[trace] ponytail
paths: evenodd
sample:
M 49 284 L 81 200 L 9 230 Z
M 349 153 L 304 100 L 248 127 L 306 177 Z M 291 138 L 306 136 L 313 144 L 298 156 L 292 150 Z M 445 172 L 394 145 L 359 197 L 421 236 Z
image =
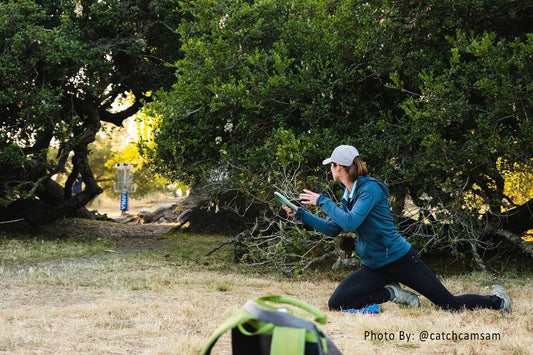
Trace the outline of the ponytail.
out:
M 347 172 L 351 179 L 355 182 L 358 177 L 368 175 L 368 170 L 365 163 L 361 160 L 360 156 L 356 156 L 353 161 L 352 165 L 348 166 L 344 166 L 344 168 Z

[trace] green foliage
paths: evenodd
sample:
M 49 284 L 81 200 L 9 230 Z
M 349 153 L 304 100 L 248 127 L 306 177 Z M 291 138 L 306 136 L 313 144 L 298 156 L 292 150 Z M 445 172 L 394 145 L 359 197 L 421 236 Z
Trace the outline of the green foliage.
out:
M 68 33 L 57 30 L 58 19 L 50 20 L 47 16 L 44 8 L 40 7 L 33 1 L 24 0 L 19 2 L 8 1 L 0 4 L 0 45 L 4 50 L 0 60 L 0 111 L 2 118 L 2 131 L 10 141 L 13 137 L 7 133 L 15 134 L 18 141 L 29 143 L 34 136 L 36 130 L 43 129 L 58 129 L 57 125 L 61 122 L 61 93 L 73 88 L 68 82 L 74 70 L 80 69 L 80 61 L 86 60 L 79 53 L 85 53 L 83 46 L 76 38 L 71 38 Z M 62 84 L 52 86 L 50 80 L 57 80 Z M 44 85 L 38 85 L 45 78 Z
M 0 100 L 0 160 L 7 169 L 1 174 L 0 199 L 2 206 L 24 197 L 39 198 L 52 209 L 62 203 L 61 213 L 81 207 L 102 191 L 93 177 L 87 157 L 88 153 L 87 145 L 94 141 L 103 120 L 118 125 L 141 107 L 148 91 L 168 86 L 174 78 L 168 62 L 176 60 L 180 55 L 180 37 L 171 29 L 177 27 L 182 15 L 176 0 L 159 0 L 147 2 L 129 1 L 89 1 L 69 0 L 59 1 L 10 0 L 0 2 Z M 86 188 L 76 199 L 72 200 L 68 184 L 61 189 L 49 181 L 52 176 L 63 173 L 73 178 L 82 173 Z M 136 100 L 122 112 L 113 111 L 111 106 L 115 99 L 128 92 L 132 92 Z
M 2 168 L 0 171 L 0 206 L 7 205 L 11 199 L 16 198 L 23 188 L 16 182 L 9 182 L 9 177 L 14 171 L 17 172 L 22 173 L 24 166 L 27 162 L 24 154 L 16 144 L 5 142 L 3 137 L 0 137 L 0 165 Z
M 171 91 L 159 92 L 151 110 L 162 118 L 155 130 L 155 147 L 147 153 L 161 173 L 191 183 L 209 183 L 219 191 L 236 190 L 253 200 L 269 203 L 272 190 L 279 188 L 290 193 L 304 187 L 319 189 L 326 184 L 320 163 L 338 143 L 348 143 L 358 147 L 371 172 L 388 183 L 395 213 L 400 217 L 406 200 L 413 202 L 415 213 L 405 217 L 418 226 L 409 230 L 427 246 L 459 250 L 466 245 L 479 246 L 478 238 L 486 226 L 479 215 L 487 212 L 500 213 L 504 195 L 504 179 L 497 163 L 502 157 L 511 168 L 514 163 L 531 159 L 533 141 L 531 79 L 531 37 L 532 9 L 523 2 L 455 1 L 452 7 L 447 2 L 390 0 L 377 3 L 356 0 L 252 1 L 220 1 L 199 0 L 186 2 L 183 9 L 192 15 L 180 25 L 183 59 L 176 62 L 177 81 Z
M 472 34 L 468 35 L 458 32 L 455 38 L 447 38 L 452 46 L 449 57 L 450 67 L 438 74 L 426 71 L 419 74 L 422 81 L 420 96 L 407 98 L 401 105 L 406 115 L 402 118 L 401 126 L 412 132 L 420 132 L 411 143 L 419 145 L 415 160 L 411 163 L 410 178 L 417 181 L 413 197 L 428 195 L 441 197 L 443 203 L 447 203 L 446 197 L 460 199 L 460 193 L 471 192 L 493 207 L 495 213 L 499 213 L 504 191 L 504 179 L 498 166 L 499 158 L 511 162 L 525 161 L 533 150 L 530 137 L 531 125 L 528 115 L 533 103 L 530 83 L 531 65 L 527 59 L 532 53 L 531 36 L 511 41 L 496 38 L 494 33 Z
M 334 64 L 324 56 L 316 55 L 311 48 L 326 47 L 326 39 L 309 19 L 327 12 L 321 2 L 280 2 L 270 1 L 253 4 L 234 2 L 220 2 L 214 5 L 209 2 L 194 1 L 189 11 L 197 16 L 197 20 L 185 24 L 180 31 L 187 39 L 182 50 L 187 54 L 184 59 L 176 63 L 179 79 L 171 93 L 159 94 L 162 104 L 153 108 L 164 118 L 156 134 L 157 151 L 154 159 L 162 168 L 175 175 L 179 179 L 204 181 L 210 177 L 209 171 L 219 166 L 219 162 L 229 156 L 230 163 L 240 169 L 251 164 L 258 154 L 257 149 L 266 152 L 262 144 L 279 129 L 295 130 L 297 136 L 309 135 L 317 140 L 317 131 L 335 119 L 324 117 L 323 113 L 328 109 L 332 88 L 327 88 L 322 92 L 316 92 L 332 78 L 328 73 Z M 302 53 L 302 58 L 295 58 L 294 53 Z M 201 164 L 188 164 L 191 160 Z M 205 31 L 204 26 L 212 31 Z

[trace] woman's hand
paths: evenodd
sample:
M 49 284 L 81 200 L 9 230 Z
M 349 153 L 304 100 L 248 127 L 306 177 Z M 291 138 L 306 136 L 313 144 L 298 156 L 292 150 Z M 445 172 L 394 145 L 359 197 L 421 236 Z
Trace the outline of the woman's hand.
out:
M 316 202 L 318 198 L 320 195 L 309 190 L 304 189 L 302 193 L 299 195 L 299 199 L 303 205 L 316 205 Z
M 293 218 L 295 217 L 295 213 L 291 208 L 286 205 L 283 205 L 281 206 L 284 211 L 285 211 L 288 216 L 288 217 Z

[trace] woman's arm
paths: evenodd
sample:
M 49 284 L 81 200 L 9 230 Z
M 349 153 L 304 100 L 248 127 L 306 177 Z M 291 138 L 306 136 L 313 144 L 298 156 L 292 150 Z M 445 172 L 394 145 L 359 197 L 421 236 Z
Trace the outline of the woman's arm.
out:
M 367 216 L 372 208 L 378 203 L 379 199 L 375 196 L 376 192 L 372 189 L 364 188 L 358 195 L 354 205 L 351 210 L 346 212 L 324 194 L 320 195 L 309 190 L 304 190 L 299 196 L 300 201 L 306 205 L 318 205 L 329 216 L 337 227 L 339 227 L 347 232 L 353 232 L 357 229 Z M 310 217 L 306 218 L 310 223 L 306 222 L 315 228 L 318 222 L 312 221 Z
M 376 191 L 365 189 L 359 193 L 353 207 L 347 212 L 340 208 L 325 195 L 321 195 L 317 200 L 317 205 L 342 229 L 347 232 L 354 232 L 360 226 L 374 206 L 379 202 L 379 199 L 376 195 Z
M 299 208 L 294 217 L 307 224 L 316 230 L 330 236 L 336 236 L 343 230 L 347 232 L 355 232 L 371 211 L 379 201 L 380 190 L 373 189 L 372 186 L 367 186 L 371 188 L 362 188 L 358 195 L 353 207 L 348 211 L 343 210 L 324 194 L 320 195 L 306 189 L 299 197 L 300 201 L 306 205 L 317 205 L 332 219 L 330 220 L 320 218 L 303 209 Z
M 336 236 L 341 232 L 341 228 L 333 222 L 318 217 L 312 214 L 306 210 L 302 208 L 298 208 L 296 213 L 291 209 L 288 206 L 282 205 L 282 207 L 285 211 L 289 217 L 294 218 L 310 226 L 316 230 L 329 236 Z
M 317 216 L 302 208 L 298 208 L 296 213 L 295 218 L 310 226 L 316 230 L 328 236 L 337 236 L 341 232 L 342 228 L 337 225 L 334 221 L 324 219 Z

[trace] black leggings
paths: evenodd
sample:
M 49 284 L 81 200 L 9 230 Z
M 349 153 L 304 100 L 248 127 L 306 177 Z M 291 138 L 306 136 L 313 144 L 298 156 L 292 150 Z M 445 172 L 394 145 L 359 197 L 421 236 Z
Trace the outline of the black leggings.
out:
M 391 283 L 399 282 L 418 292 L 443 309 L 457 311 L 465 309 L 471 309 L 481 308 L 500 309 L 502 300 L 495 296 L 485 296 L 470 294 L 455 296 L 450 293 L 421 259 L 415 250 L 411 248 L 408 253 L 396 261 L 375 270 L 364 266 L 354 272 L 341 282 L 329 300 L 328 305 L 330 310 L 357 309 L 376 303 L 380 304 L 390 300 L 391 294 L 384 286 Z

